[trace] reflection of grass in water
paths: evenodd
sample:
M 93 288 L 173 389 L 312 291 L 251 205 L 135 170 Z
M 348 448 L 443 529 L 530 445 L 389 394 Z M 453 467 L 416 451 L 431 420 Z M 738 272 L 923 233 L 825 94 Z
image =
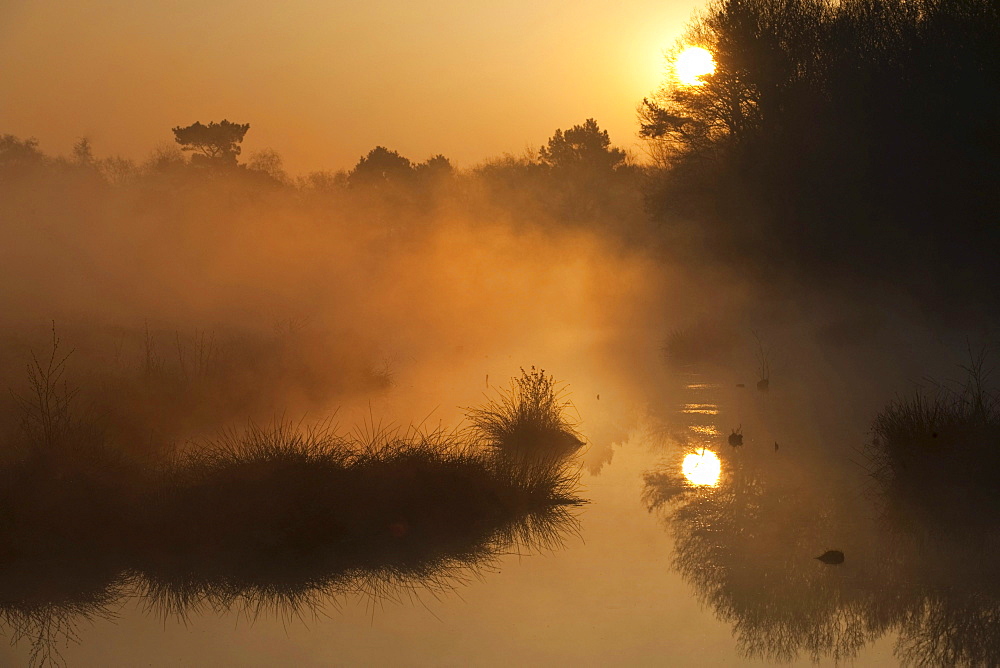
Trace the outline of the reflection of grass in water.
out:
M 59 665 L 63 663 L 61 646 L 79 640 L 76 630 L 80 623 L 115 618 L 114 603 L 127 593 L 129 578 L 101 564 L 81 563 L 71 558 L 67 558 L 5 564 L 0 571 L 0 624 L 10 638 L 11 645 L 27 638 L 31 644 L 29 659 L 30 665 Z
M 252 424 L 243 432 L 231 431 L 164 467 L 129 460 L 109 444 L 106 433 L 72 414 L 69 390 L 60 383 L 62 365 L 53 351 L 53 361 L 34 365 L 33 393 L 21 398 L 24 419 L 0 475 L 0 621 L 14 638 L 31 636 L 33 663 L 58 662 L 58 642 L 73 640 L 77 620 L 109 615 L 109 605 L 127 592 L 139 592 L 164 613 L 182 615 L 205 606 L 224 610 L 236 605 L 252 616 L 266 611 L 296 612 L 319 604 L 329 596 L 360 592 L 379 597 L 393 597 L 419 589 L 441 592 L 489 565 L 503 552 L 557 547 L 562 533 L 574 530 L 576 472 L 566 457 L 515 458 L 475 429 L 461 433 L 380 431 L 344 436 L 324 430 L 303 431 L 283 423 L 267 429 Z M 518 434 L 550 434 L 554 425 L 567 425 L 559 416 L 520 406 L 508 404 L 521 418 Z M 545 398 L 528 392 L 517 401 Z M 549 410 L 562 411 L 560 404 L 548 403 Z
M 453 434 L 380 432 L 361 444 L 322 431 L 304 435 L 284 425 L 270 431 L 252 427 L 243 435 L 230 434 L 184 461 L 171 477 L 171 488 L 160 501 L 153 533 L 165 537 L 157 549 L 148 551 L 142 569 L 149 577 L 150 591 L 169 611 L 178 612 L 199 601 L 226 606 L 238 598 L 250 606 L 295 604 L 320 593 L 341 593 L 360 589 L 381 597 L 408 585 L 441 590 L 445 581 L 461 569 L 487 562 L 501 550 L 522 547 L 528 550 L 553 539 L 552 528 L 572 518 L 566 507 L 580 504 L 568 486 L 575 479 L 563 469 L 550 469 L 530 475 L 515 471 L 490 452 L 465 446 Z
M 1000 464 L 1000 397 L 987 389 L 983 353 L 967 368 L 968 376 L 965 386 L 957 391 L 938 386 L 934 393 L 919 391 L 910 398 L 891 401 L 875 418 L 865 453 L 888 517 L 909 527 L 930 531 L 960 531 L 995 524 L 1000 510 L 1000 481 L 996 474 Z
M 965 384 L 957 389 L 940 386 L 889 403 L 875 418 L 865 451 L 881 508 L 883 522 L 898 563 L 909 579 L 898 620 L 897 656 L 908 665 L 998 665 L 1000 661 L 1000 588 L 996 587 L 995 556 L 1000 543 L 1000 480 L 995 476 L 1000 459 L 1000 396 L 988 387 L 985 351 L 970 357 Z

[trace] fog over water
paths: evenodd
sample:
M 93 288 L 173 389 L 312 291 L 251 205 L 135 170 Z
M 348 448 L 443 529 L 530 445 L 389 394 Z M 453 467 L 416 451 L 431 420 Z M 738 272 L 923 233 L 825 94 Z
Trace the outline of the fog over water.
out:
M 0 52 L 34 54 L 0 84 L 17 102 L 0 112 L 0 358 L 0 561 L 0 663 L 15 665 L 927 665 L 1000 664 L 1000 590 L 993 584 L 1000 506 L 1000 393 L 996 385 L 997 313 L 997 45 L 1000 13 L 993 3 L 715 0 L 681 28 L 690 6 L 630 7 L 611 17 L 600 7 L 430 10 L 290 7 L 283 13 L 249 3 L 223 22 L 227 4 L 205 10 L 194 36 L 221 21 L 234 44 L 267 35 L 246 61 L 245 83 L 208 86 L 231 56 L 202 44 L 183 54 L 166 46 L 196 11 L 108 7 L 107 24 L 71 4 L 60 17 L 21 2 L 0 9 Z M 387 131 L 385 98 L 344 111 L 323 93 L 302 97 L 319 55 L 346 54 L 351 43 L 371 69 L 338 63 L 343 99 L 357 102 L 380 80 L 408 120 Z M 64 55 L 103 36 L 108 40 L 82 60 L 123 65 L 110 78 L 134 100 L 112 115 L 105 83 L 89 92 L 66 80 L 85 66 Z M 636 67 L 614 87 L 599 85 L 624 57 L 611 28 L 660 22 L 667 40 L 636 29 L 634 43 L 656 43 L 653 72 Z M 451 48 L 493 73 L 492 96 L 473 105 L 464 98 L 470 73 Z M 552 38 L 505 60 L 504 36 L 530 43 L 543 33 Z M 68 62 L 44 96 L 34 88 L 57 57 Z M 142 85 L 121 82 L 140 54 L 152 72 Z M 219 59 L 183 91 L 176 87 L 213 52 Z M 608 100 L 586 107 L 577 91 L 602 89 Z M 324 25 L 345 40 L 332 52 Z M 142 45 L 136 26 L 157 23 Z
M 879 541 L 862 449 L 874 414 L 897 393 L 907 393 L 926 375 L 960 378 L 968 333 L 926 326 L 918 309 L 872 291 L 866 301 L 807 296 L 794 289 L 762 291 L 722 267 L 691 259 L 667 259 L 658 248 L 617 242 L 608 232 L 621 220 L 581 229 L 538 210 L 533 223 L 478 193 L 472 176 L 440 194 L 418 219 L 407 208 L 317 212 L 319 194 L 277 188 L 246 202 L 241 183 L 193 183 L 165 198 L 149 184 L 116 189 L 82 180 L 72 200 L 51 198 L 51 175 L 31 182 L 3 206 L 24 224 L 5 227 L 7 252 L 21 277 L 6 294 L 4 372 L 13 390 L 24 393 L 29 350 L 45 359 L 54 322 L 80 411 L 95 411 L 121 448 L 146 455 L 187 449 L 225 428 L 283 418 L 309 425 L 331 418 L 345 430 L 390 426 L 459 427 L 466 412 L 509 386 L 521 367 L 537 366 L 564 382 L 570 417 L 586 440 L 578 495 L 587 500 L 561 537 L 440 576 L 394 589 L 322 595 L 313 602 L 324 614 L 273 603 L 211 603 L 184 609 L 186 623 L 135 592 L 109 602 L 113 618 L 75 624 L 75 641 L 59 650 L 69 665 L 216 660 L 244 664 L 394 661 L 504 663 L 515 653 L 525 661 L 596 662 L 624 657 L 636 663 L 781 659 L 890 657 L 897 626 L 889 622 L 853 644 L 835 638 L 817 643 L 808 622 L 777 645 L 756 625 L 745 631 L 739 605 L 717 619 L 715 585 L 698 583 L 714 558 L 736 559 L 746 586 L 794 610 L 830 586 L 874 587 L 870 554 Z M 683 455 L 703 447 L 720 454 L 722 491 L 744 476 L 778 489 L 763 536 L 722 555 L 701 554 L 690 532 L 700 504 L 713 503 L 712 487 L 681 489 L 691 500 L 669 513 Z M 836 547 L 850 560 L 836 573 L 812 558 Z M 215 190 L 227 186 L 240 195 L 225 206 Z M 768 366 L 769 392 L 757 390 L 763 359 Z M 9 651 L 20 662 L 31 645 L 26 638 Z M 726 439 L 734 429 L 744 436 L 738 449 Z M 770 577 L 787 583 L 774 592 Z M 759 562 L 779 572 L 755 571 Z

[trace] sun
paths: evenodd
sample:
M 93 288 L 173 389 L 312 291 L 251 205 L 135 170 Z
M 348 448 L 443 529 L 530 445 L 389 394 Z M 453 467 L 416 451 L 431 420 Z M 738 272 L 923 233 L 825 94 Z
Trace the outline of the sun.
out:
M 715 61 L 710 51 L 700 47 L 688 47 L 678 54 L 674 61 L 674 71 L 678 80 L 682 85 L 695 86 L 705 85 L 702 76 L 713 74 L 716 69 Z
M 715 453 L 705 449 L 685 455 L 682 465 L 682 473 L 691 484 L 701 486 L 714 486 L 718 484 L 721 472 L 721 461 Z

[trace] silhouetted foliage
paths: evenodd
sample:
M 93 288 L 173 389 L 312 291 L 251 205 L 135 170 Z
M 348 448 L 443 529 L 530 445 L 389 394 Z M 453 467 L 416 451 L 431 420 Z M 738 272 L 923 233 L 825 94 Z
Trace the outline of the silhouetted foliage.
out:
M 73 160 L 77 165 L 88 167 L 93 166 L 96 160 L 93 152 L 93 148 L 89 139 L 85 137 L 77 141 L 73 146 Z
M 626 157 L 624 151 L 612 146 L 607 130 L 601 130 L 593 118 L 586 120 L 583 125 L 575 125 L 564 132 L 560 128 L 539 151 L 539 157 L 542 163 L 557 169 L 609 172 L 622 164 Z
M 640 106 L 641 133 L 669 167 L 651 193 L 651 204 L 662 220 L 693 218 L 702 225 L 701 239 L 733 261 L 763 276 L 777 270 L 818 277 L 831 268 L 874 277 L 903 277 L 931 295 L 954 294 L 971 279 L 976 267 L 992 271 L 1000 241 L 994 221 L 1000 190 L 1000 135 L 996 130 L 1000 117 L 1000 10 L 993 0 L 936 1 L 716 0 L 681 40 L 711 50 L 718 68 L 697 87 L 671 81 Z
M 274 149 L 265 149 L 251 154 L 246 164 L 247 170 L 254 172 L 267 177 L 275 183 L 279 185 L 288 182 L 288 176 L 283 167 L 283 161 L 280 155 Z
M 967 541 L 986 539 L 1000 532 L 997 521 L 1000 516 L 1000 483 L 995 474 L 1000 464 L 1000 395 L 989 387 L 984 353 L 972 357 L 965 385 L 957 390 L 939 385 L 932 391 L 920 390 L 908 398 L 900 398 L 889 403 L 875 417 L 865 452 L 887 520 L 916 532 L 960 536 Z
M 35 138 L 20 139 L 13 135 L 4 134 L 0 136 L 0 180 L 8 180 L 29 172 L 45 163 L 46 159 L 44 155 L 38 148 L 38 142 Z
M 155 148 L 145 162 L 143 166 L 146 172 L 153 174 L 165 174 L 178 171 L 185 166 L 184 156 L 180 149 L 170 144 L 162 144 Z
M 238 124 L 224 120 L 220 122 L 210 122 L 207 126 L 198 121 L 188 127 L 173 127 L 176 142 L 181 145 L 182 150 L 195 152 L 192 156 L 192 163 L 197 164 L 235 166 L 241 151 L 241 143 L 250 126 L 249 124 Z
M 455 170 L 448 158 L 441 154 L 437 154 L 426 161 L 418 164 L 414 166 L 415 173 L 419 176 L 432 179 L 439 179 L 448 178 L 454 176 Z
M 552 377 L 532 366 L 530 371 L 521 370 L 521 376 L 513 379 L 509 388 L 499 391 L 497 399 L 491 399 L 482 407 L 468 410 L 467 417 L 472 423 L 479 443 L 495 450 L 503 456 L 523 460 L 542 462 L 562 462 L 584 444 L 566 414 L 571 405 L 562 396 Z
M 612 146 L 607 131 L 601 130 L 594 119 L 588 119 L 581 125 L 576 125 L 564 132 L 559 129 L 539 151 L 539 163 L 549 171 L 547 175 L 551 191 L 552 207 L 556 216 L 585 220 L 603 217 L 613 217 L 618 214 L 613 210 L 620 201 L 620 189 L 635 190 L 636 182 L 629 178 L 632 174 L 626 168 L 626 155 L 624 151 Z
M 348 173 L 342 170 L 337 172 L 325 171 L 316 171 L 308 173 L 305 177 L 300 177 L 297 181 L 299 188 L 319 192 L 334 192 L 345 188 L 348 184 Z
M 365 185 L 372 186 L 389 183 L 398 183 L 412 175 L 413 168 L 410 161 L 396 152 L 381 146 L 377 146 L 359 160 L 348 176 L 349 183 L 353 186 Z

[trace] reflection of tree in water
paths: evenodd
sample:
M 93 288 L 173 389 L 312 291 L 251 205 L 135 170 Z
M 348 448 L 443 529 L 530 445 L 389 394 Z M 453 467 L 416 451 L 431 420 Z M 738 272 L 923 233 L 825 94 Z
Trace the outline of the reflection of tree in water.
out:
M 913 665 L 942 666 L 966 665 L 971 666 L 996 666 L 1000 660 L 1000 622 L 1000 607 L 995 589 L 989 592 L 969 591 L 958 593 L 943 588 L 922 600 L 905 614 L 899 626 L 900 637 L 897 643 L 897 655 L 903 662 Z
M 725 473 L 718 487 L 691 487 L 679 477 L 679 466 L 647 475 L 646 499 L 650 508 L 665 507 L 675 539 L 675 567 L 722 620 L 732 624 L 742 656 L 786 662 L 805 652 L 813 661 L 825 656 L 848 660 L 883 628 L 864 613 L 865 593 L 859 582 L 869 577 L 856 563 L 849 569 L 831 569 L 813 558 L 846 535 L 841 509 L 827 502 L 832 498 L 806 483 L 806 478 L 785 457 L 756 462 L 748 452 L 723 453 Z
M 892 550 L 899 568 L 905 573 L 905 588 L 897 593 L 894 624 L 897 632 L 896 655 L 904 663 L 911 665 L 943 666 L 948 665 L 987 666 L 1000 665 L 1000 586 L 995 579 L 997 546 L 995 540 L 987 547 L 979 536 L 964 540 L 953 535 L 929 541 L 925 536 L 899 532 L 893 536 Z
M 825 658 L 850 661 L 868 644 L 887 633 L 897 633 L 896 655 L 903 663 L 919 665 L 997 665 L 1000 661 L 1000 594 L 990 562 L 996 544 L 984 551 L 982 539 L 959 541 L 954 534 L 938 541 L 888 525 L 877 530 L 865 518 L 864 498 L 845 491 L 822 470 L 812 470 L 789 457 L 744 451 L 724 452 L 724 475 L 718 487 L 692 486 L 681 477 L 679 461 L 646 475 L 646 503 L 663 511 L 675 539 L 674 566 L 717 616 L 731 625 L 742 657 L 772 661 L 790 661 L 804 655 L 815 661 Z M 829 567 L 814 558 L 831 547 L 843 550 L 848 557 L 843 565 Z
M 913 395 L 890 402 L 875 418 L 865 452 L 875 482 L 882 525 L 894 535 L 893 547 L 910 580 L 899 624 L 898 656 L 907 662 L 928 665 L 1000 665 L 1000 587 L 996 579 L 996 556 L 1000 551 L 998 463 L 997 435 L 1000 428 L 1000 394 L 990 385 L 985 351 L 975 354 L 971 351 L 964 384 L 950 388 L 936 383 L 933 391 L 920 390 Z

